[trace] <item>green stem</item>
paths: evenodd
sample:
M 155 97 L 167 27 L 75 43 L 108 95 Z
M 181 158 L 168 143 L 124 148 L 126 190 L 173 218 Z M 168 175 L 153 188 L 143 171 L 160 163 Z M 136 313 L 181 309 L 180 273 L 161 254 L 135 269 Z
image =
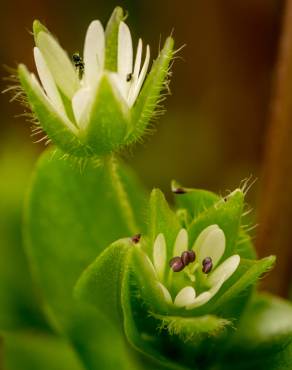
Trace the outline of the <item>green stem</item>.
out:
M 125 222 L 129 230 L 133 235 L 139 231 L 136 221 L 135 216 L 123 183 L 119 174 L 118 169 L 118 162 L 114 155 L 107 158 L 107 164 L 109 172 L 111 179 L 111 184 L 115 192 L 122 213 L 124 217 Z

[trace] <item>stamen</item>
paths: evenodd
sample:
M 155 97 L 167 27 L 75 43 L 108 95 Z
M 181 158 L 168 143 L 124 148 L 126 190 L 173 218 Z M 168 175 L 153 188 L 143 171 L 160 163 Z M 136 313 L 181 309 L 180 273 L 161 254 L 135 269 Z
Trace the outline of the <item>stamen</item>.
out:
M 169 265 L 172 269 L 175 272 L 179 272 L 183 270 L 185 266 L 181 258 L 182 257 L 177 256 L 177 257 L 172 258 L 169 263 Z
M 138 234 L 134 235 L 132 238 L 131 236 L 131 241 L 135 244 L 139 243 L 139 242 L 141 238 L 141 234 Z
M 211 257 L 206 257 L 202 262 L 203 267 L 202 268 L 202 272 L 207 274 L 208 273 L 212 270 L 213 265 Z
M 181 258 L 185 266 L 186 266 L 190 263 L 195 261 L 196 256 L 194 251 L 186 251 L 182 253 Z

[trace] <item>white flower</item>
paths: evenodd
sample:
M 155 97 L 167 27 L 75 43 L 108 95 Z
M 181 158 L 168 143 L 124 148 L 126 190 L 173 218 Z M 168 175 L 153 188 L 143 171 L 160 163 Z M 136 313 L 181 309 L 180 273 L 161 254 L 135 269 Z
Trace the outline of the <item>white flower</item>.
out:
M 139 40 L 135 60 L 133 64 L 133 49 L 132 40 L 129 28 L 124 22 L 120 22 L 118 36 L 117 69 L 116 73 L 105 69 L 105 54 L 106 48 L 105 33 L 102 24 L 96 19 L 89 26 L 86 35 L 83 56 L 84 72 L 81 76 L 78 70 L 58 43 L 48 32 L 42 31 L 37 34 L 37 45 L 34 49 L 34 57 L 37 70 L 46 97 L 56 111 L 61 116 L 68 127 L 74 132 L 78 129 L 85 129 L 89 123 L 90 109 L 94 100 L 99 83 L 103 75 L 107 75 L 115 93 L 120 100 L 125 113 L 133 106 L 139 94 L 147 72 L 150 60 L 150 49 L 147 45 L 145 59 L 142 66 L 142 39 Z M 38 83 L 34 76 L 34 83 Z
M 179 272 L 175 272 L 168 266 L 166 241 L 163 234 L 159 234 L 154 242 L 152 262 L 148 257 L 149 263 L 163 295 L 167 303 L 179 307 L 183 307 L 189 310 L 203 305 L 209 301 L 220 289 L 224 283 L 236 270 L 240 262 L 240 256 L 236 254 L 231 256 L 221 263 L 221 259 L 225 250 L 225 235 L 218 225 L 211 225 L 204 229 L 197 238 L 191 250 L 195 252 L 195 260 L 186 265 Z M 173 255 L 170 257 L 177 257 L 181 256 L 183 252 L 188 251 L 188 232 L 184 229 L 180 229 L 173 247 Z M 205 269 L 206 263 L 210 263 Z

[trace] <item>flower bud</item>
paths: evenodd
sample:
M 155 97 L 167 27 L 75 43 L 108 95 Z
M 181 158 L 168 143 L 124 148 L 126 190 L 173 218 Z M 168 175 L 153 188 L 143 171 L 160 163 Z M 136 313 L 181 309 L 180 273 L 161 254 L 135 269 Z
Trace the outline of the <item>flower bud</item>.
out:
M 130 29 L 123 21 L 124 17 L 123 10 L 118 7 L 114 11 L 105 30 L 99 21 L 95 20 L 90 23 L 86 35 L 83 56 L 78 53 L 74 53 L 74 58 L 70 58 L 46 28 L 38 21 L 34 22 L 34 35 L 36 46 L 34 50 L 34 57 L 39 80 L 21 64 L 18 69 L 19 80 L 26 94 L 29 105 L 43 130 L 51 141 L 66 153 L 81 157 L 102 156 L 121 149 L 140 139 L 154 114 L 167 79 L 170 62 L 173 56 L 173 39 L 169 37 L 147 76 L 150 60 L 150 49 L 148 45 L 145 49 L 140 38 L 135 56 Z

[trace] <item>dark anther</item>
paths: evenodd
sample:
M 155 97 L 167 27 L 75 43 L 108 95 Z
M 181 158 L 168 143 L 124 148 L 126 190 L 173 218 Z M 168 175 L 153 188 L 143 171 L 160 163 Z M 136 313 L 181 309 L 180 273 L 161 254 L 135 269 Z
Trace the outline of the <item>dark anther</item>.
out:
M 207 274 L 208 273 L 212 270 L 213 265 L 211 257 L 207 257 L 203 260 L 202 264 L 203 268 L 202 266 L 202 272 Z
M 132 79 L 132 73 L 128 73 L 130 74 L 127 74 L 126 79 L 127 82 L 130 82 Z
M 185 266 L 186 266 L 190 263 L 195 261 L 195 258 L 196 256 L 194 251 L 186 251 L 182 253 L 181 258 Z
M 225 202 L 227 202 L 228 199 L 226 198 L 228 197 L 224 197 L 223 200 Z
M 181 258 L 181 257 L 176 256 L 178 257 L 176 257 L 172 258 L 169 263 L 170 266 L 174 272 L 179 272 L 183 270 L 185 266 Z
M 141 234 L 138 234 L 134 235 L 132 238 L 131 236 L 131 241 L 135 244 L 139 243 L 139 242 L 141 238 Z
M 178 187 L 180 188 L 174 188 L 172 191 L 173 193 L 178 194 L 185 194 L 186 193 L 185 189 Z

